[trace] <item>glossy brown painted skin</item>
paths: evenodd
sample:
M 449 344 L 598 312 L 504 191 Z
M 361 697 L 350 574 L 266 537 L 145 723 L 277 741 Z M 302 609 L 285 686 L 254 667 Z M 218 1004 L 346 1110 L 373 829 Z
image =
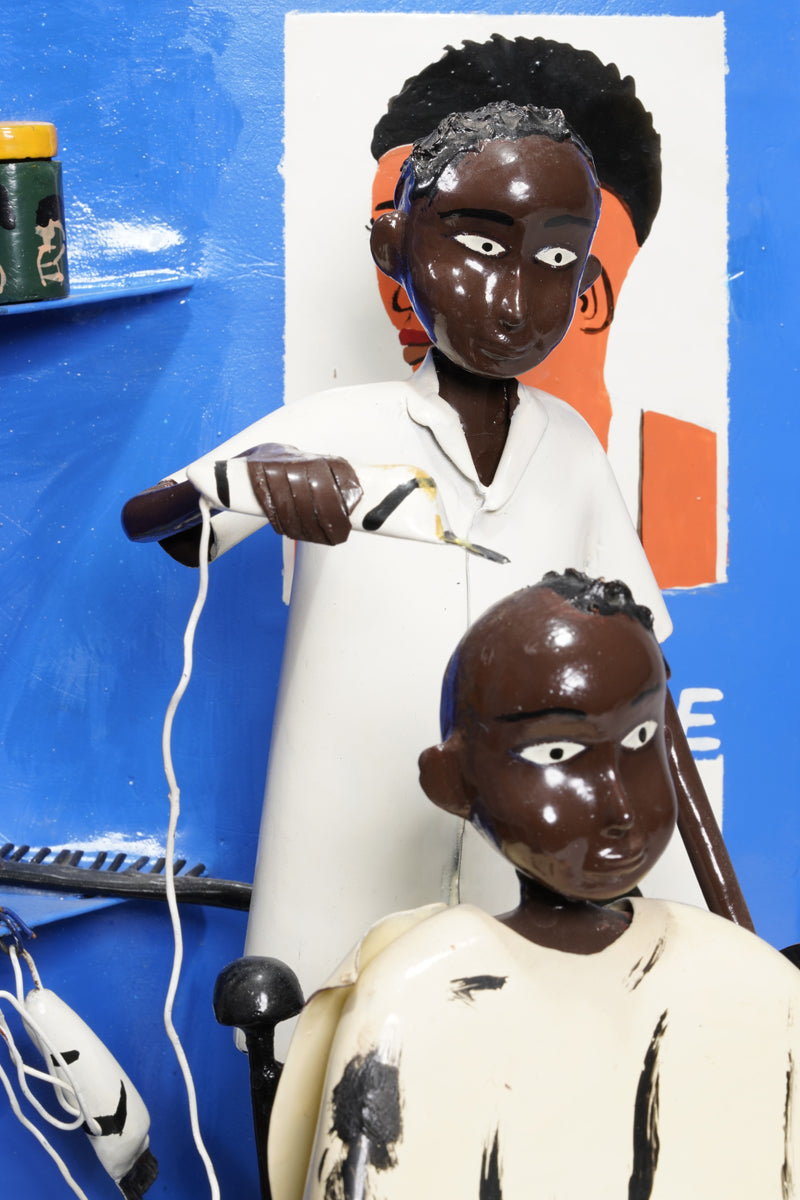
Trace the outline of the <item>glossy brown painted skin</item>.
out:
M 660 858 L 675 827 L 676 807 L 665 737 L 666 670 L 656 638 L 635 619 L 619 612 L 609 617 L 580 611 L 542 584 L 503 600 L 475 625 L 458 649 L 452 732 L 443 744 L 425 751 L 420 760 L 422 786 L 435 804 L 471 821 L 516 868 L 522 885 L 520 907 L 499 919 L 533 942 L 576 953 L 594 953 L 616 939 L 628 925 L 627 914 L 599 906 L 634 887 Z
M 314 456 L 267 443 L 244 453 L 254 493 L 275 531 L 293 539 L 333 545 L 345 542 L 351 530 L 349 516 L 363 493 L 354 470 L 343 458 Z M 189 481 L 166 480 L 129 500 L 123 508 L 122 517 L 123 528 L 131 540 L 145 542 L 158 540 L 164 549 L 184 565 L 197 567 L 199 559 L 199 523 L 198 493 Z
M 436 345 L 433 351 L 441 396 L 458 412 L 480 480 L 491 482 L 504 448 L 517 397 L 513 376 L 536 365 L 566 333 L 577 296 L 595 281 L 601 265 L 587 253 L 592 231 L 583 222 L 597 216 L 598 188 L 585 159 L 571 143 L 553 143 L 540 135 L 513 142 L 499 141 L 461 159 L 431 203 L 425 197 L 411 203 L 408 213 L 386 212 L 373 226 L 371 246 L 377 266 L 407 289 Z M 667 705 L 667 726 L 671 737 L 673 779 L 678 795 L 680 831 L 710 910 L 752 929 L 752 923 L 716 821 L 691 756 L 671 698 Z M 306 531 L 307 540 L 329 543 L 347 538 L 350 530 L 348 504 L 327 459 L 302 467 L 314 485 L 292 489 L 289 463 L 273 464 L 273 492 L 281 495 L 277 524 Z M 190 484 L 167 482 L 130 500 L 123 511 L 123 526 L 132 540 L 159 540 L 166 550 L 184 564 L 197 566 L 199 540 L 197 495 Z M 557 269 L 538 262 L 535 274 L 546 282 L 531 294 L 515 281 L 533 278 L 534 268 L 525 256 L 549 247 L 572 248 L 577 260 Z M 475 227 L 451 212 L 457 207 L 494 213 L 476 219 Z M 503 253 L 476 253 L 472 236 L 503 247 Z M 252 457 L 265 463 L 264 447 L 254 447 Z M 452 309 L 466 323 L 463 330 L 449 317 Z M 477 330 L 481 315 L 488 331 L 485 339 Z M 285 487 L 277 487 L 277 476 L 283 472 Z M 342 471 L 352 468 L 338 459 Z M 565 187 L 561 203 L 557 188 Z
M 406 210 L 383 214 L 372 227 L 371 246 L 377 266 L 406 289 L 418 318 L 432 340 L 440 394 L 458 413 L 479 478 L 486 484 L 492 481 L 504 448 L 517 397 L 515 377 L 539 364 L 567 333 L 579 294 L 592 285 L 601 268 L 588 252 L 599 215 L 599 187 L 588 161 L 574 144 L 534 135 L 516 140 L 497 139 L 445 169 L 432 196 L 414 199 Z
M 332 545 L 344 542 L 350 531 L 349 515 L 355 507 L 363 493 L 354 470 L 344 459 L 309 455 L 283 447 L 268 444 L 247 452 L 248 472 L 257 499 L 276 532 L 295 540 L 303 540 Z
M 537 365 L 567 333 L 579 294 L 593 283 L 601 268 L 588 251 L 599 214 L 599 188 L 587 160 L 573 144 L 537 135 L 513 141 L 494 141 L 445 170 L 434 197 L 413 200 L 407 212 L 386 213 L 373 227 L 371 246 L 377 265 L 404 285 L 436 348 L 435 361 L 441 396 L 457 410 L 480 480 L 490 484 L 502 454 L 517 399 L 515 376 Z M 268 505 L 264 512 L 278 530 L 295 529 L 304 540 L 333 544 L 345 540 L 350 531 L 348 505 L 327 460 L 304 457 L 303 473 L 314 486 L 292 488 L 289 462 L 270 461 L 264 447 L 256 447 L 247 455 L 260 463 L 259 476 L 279 496 L 277 509 Z M 123 511 L 123 526 L 133 540 L 159 540 L 182 560 L 195 535 L 185 531 L 199 522 L 195 490 L 168 483 L 130 500 Z M 165 533 L 182 530 L 178 538 L 164 540 Z
M 415 199 L 408 211 L 380 218 L 373 229 L 372 244 L 375 255 L 389 253 L 390 274 L 401 274 L 418 318 L 444 357 L 471 373 L 505 380 L 538 365 L 561 340 L 570 324 L 578 296 L 597 275 L 596 263 L 586 264 L 599 213 L 599 187 L 587 159 L 571 141 L 556 142 L 545 136 L 534 135 L 516 140 L 495 140 L 446 168 L 432 196 Z M 389 229 L 387 246 L 381 231 Z

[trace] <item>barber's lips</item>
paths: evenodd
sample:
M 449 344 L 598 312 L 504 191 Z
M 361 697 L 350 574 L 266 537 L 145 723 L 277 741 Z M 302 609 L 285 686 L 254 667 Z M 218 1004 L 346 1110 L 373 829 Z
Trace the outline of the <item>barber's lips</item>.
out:
M 398 334 L 404 360 L 407 365 L 415 369 L 422 363 L 431 343 L 429 338 L 423 330 L 403 329 Z
M 502 376 L 504 374 L 509 377 L 521 375 L 539 364 L 543 356 L 539 353 L 536 343 L 514 346 L 506 342 L 496 342 L 490 345 L 485 343 L 474 347 L 476 362 L 482 359 L 486 369 Z
M 398 334 L 401 345 L 406 346 L 426 346 L 430 345 L 430 339 L 424 330 L 402 329 Z

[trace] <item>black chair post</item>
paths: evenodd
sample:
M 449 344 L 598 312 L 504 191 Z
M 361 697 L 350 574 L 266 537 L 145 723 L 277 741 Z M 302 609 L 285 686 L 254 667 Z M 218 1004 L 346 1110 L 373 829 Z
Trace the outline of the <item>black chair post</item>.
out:
M 277 1024 L 298 1014 L 303 1006 L 303 997 L 299 982 L 293 971 L 277 959 L 247 956 L 236 960 L 223 969 L 216 981 L 213 1000 L 214 1012 L 219 1023 L 241 1029 L 245 1037 L 249 1061 L 253 1117 L 262 1200 L 272 1200 L 267 1167 L 267 1141 L 272 1108 L 282 1068 L 274 1057 L 274 1032 Z

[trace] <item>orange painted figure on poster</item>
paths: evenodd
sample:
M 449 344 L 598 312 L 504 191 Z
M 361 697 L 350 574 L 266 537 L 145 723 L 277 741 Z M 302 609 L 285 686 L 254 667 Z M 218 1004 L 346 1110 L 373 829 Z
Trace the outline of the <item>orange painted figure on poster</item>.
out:
M 519 378 L 564 400 L 584 416 L 606 451 L 613 408 L 604 377 L 607 347 L 616 307 L 625 278 L 655 219 L 661 198 L 660 139 L 630 77 L 621 78 L 616 66 L 603 64 L 593 53 L 542 38 L 510 40 L 495 34 L 485 43 L 466 42 L 409 79 L 376 126 L 371 150 L 378 161 L 372 196 L 372 220 L 391 208 L 400 168 L 412 143 L 451 111 L 470 109 L 498 99 L 560 108 L 593 152 L 602 191 L 601 216 L 592 249 L 602 264 L 601 276 L 582 297 L 567 336 L 545 361 Z M 660 587 L 694 587 L 717 580 L 717 449 L 715 432 L 676 417 L 644 410 L 640 432 L 639 533 Z M 402 287 L 381 274 L 377 279 L 382 302 L 397 331 L 404 359 L 414 369 L 421 363 L 430 343 Z

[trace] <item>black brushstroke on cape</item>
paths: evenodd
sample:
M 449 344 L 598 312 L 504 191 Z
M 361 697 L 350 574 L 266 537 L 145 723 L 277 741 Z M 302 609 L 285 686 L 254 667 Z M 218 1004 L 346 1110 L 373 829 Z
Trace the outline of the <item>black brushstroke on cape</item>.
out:
M 401 1097 L 398 1066 L 379 1061 L 376 1051 L 370 1051 L 367 1055 L 354 1057 L 349 1061 L 332 1093 L 332 1119 L 331 1130 L 342 1142 L 346 1152 L 333 1166 L 325 1182 L 325 1200 L 366 1200 L 368 1168 L 381 1171 L 395 1166 L 394 1146 L 402 1135 Z
M 502 989 L 507 981 L 507 976 L 483 975 L 456 978 L 450 981 L 452 992 L 451 999 L 462 999 L 468 1002 L 474 1001 L 474 993 L 480 991 L 496 991 Z
M 652 1194 L 660 1148 L 658 1124 L 659 1110 L 659 1054 L 661 1042 L 667 1026 L 667 1009 L 661 1015 L 654 1029 L 645 1057 L 637 1088 L 634 1112 L 633 1131 L 633 1168 L 629 1182 L 628 1200 L 649 1200 Z
M 481 1168 L 481 1178 L 479 1192 L 479 1200 L 502 1200 L 499 1141 L 499 1130 L 496 1130 L 491 1148 L 486 1145 L 483 1150 Z
M 781 1172 L 782 1200 L 791 1200 L 795 1193 L 792 1164 L 790 1156 L 790 1149 L 793 1136 L 794 1122 L 797 1118 L 793 1115 L 794 1101 L 794 1082 L 795 1072 L 793 1056 L 789 1051 L 786 1078 L 786 1087 L 783 1130 L 784 1134 L 784 1157 Z
M 642 959 L 638 960 L 629 973 L 627 981 L 627 985 L 630 991 L 635 990 L 646 976 L 653 968 L 657 963 L 662 955 L 665 948 L 665 939 L 662 935 L 658 940 L 646 962 L 642 966 Z

